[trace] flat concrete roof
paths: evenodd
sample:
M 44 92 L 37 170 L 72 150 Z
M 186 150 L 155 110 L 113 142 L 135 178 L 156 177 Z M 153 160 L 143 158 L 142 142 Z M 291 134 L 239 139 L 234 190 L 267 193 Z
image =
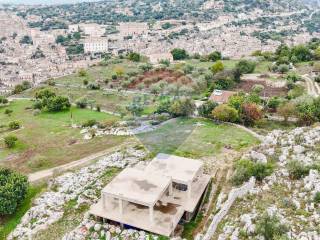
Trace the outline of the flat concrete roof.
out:
M 171 155 L 160 153 L 154 158 L 146 168 L 146 172 L 158 173 L 164 176 L 171 177 L 174 182 L 184 184 L 188 184 L 188 182 L 192 182 L 195 178 L 199 172 L 199 171 L 203 166 L 203 162 L 197 160 Z
M 148 206 L 154 205 L 161 197 L 171 183 L 171 178 L 158 174 L 154 173 L 150 174 L 149 172 L 131 168 L 126 168 L 109 183 L 102 191 L 102 192 L 110 195 L 116 198 L 119 198 L 128 201 L 143 205 Z

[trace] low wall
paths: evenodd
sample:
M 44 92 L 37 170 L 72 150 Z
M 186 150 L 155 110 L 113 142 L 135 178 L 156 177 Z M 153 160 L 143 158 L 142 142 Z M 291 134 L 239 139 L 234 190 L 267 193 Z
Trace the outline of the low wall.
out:
M 233 204 L 237 198 L 241 198 L 254 188 L 255 184 L 255 178 L 252 177 L 249 181 L 240 187 L 231 190 L 226 201 L 222 206 L 222 207 L 219 212 L 215 215 L 214 215 L 211 223 L 206 233 L 202 239 L 203 240 L 211 240 L 219 224 L 227 214 Z

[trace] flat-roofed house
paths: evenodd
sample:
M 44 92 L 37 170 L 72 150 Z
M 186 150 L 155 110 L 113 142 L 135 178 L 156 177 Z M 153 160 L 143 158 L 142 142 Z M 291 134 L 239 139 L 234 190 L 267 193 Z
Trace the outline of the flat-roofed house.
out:
M 211 177 L 203 173 L 203 163 L 200 161 L 163 154 L 158 154 L 144 170 L 129 168 L 125 169 L 106 186 L 102 191 L 102 197 L 99 202 L 90 208 L 91 214 L 107 220 L 119 223 L 123 226 L 128 228 L 133 227 L 157 234 L 167 236 L 171 236 L 174 232 L 178 224 L 182 220 L 189 220 L 197 210 L 205 193 Z
M 220 90 L 214 90 L 209 99 L 212 101 L 217 102 L 219 104 L 223 104 L 228 102 L 229 98 L 237 93 L 237 92 L 232 91 Z

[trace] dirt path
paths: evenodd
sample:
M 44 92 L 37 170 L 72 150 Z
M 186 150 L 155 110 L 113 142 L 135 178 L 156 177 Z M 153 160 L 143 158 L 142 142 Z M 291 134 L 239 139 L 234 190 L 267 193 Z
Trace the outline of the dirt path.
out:
M 302 76 L 306 83 L 307 89 L 308 94 L 314 97 L 318 97 L 320 94 L 320 88 L 318 83 L 315 83 L 307 74 Z
M 69 170 L 88 165 L 88 164 L 92 163 L 92 161 L 98 158 L 108 154 L 112 152 L 114 152 L 120 149 L 125 146 L 132 144 L 132 142 L 126 142 L 118 146 L 104 150 L 81 159 L 67 164 L 44 170 L 33 173 L 28 175 L 29 182 L 32 183 L 47 179 L 55 175 L 63 172 Z

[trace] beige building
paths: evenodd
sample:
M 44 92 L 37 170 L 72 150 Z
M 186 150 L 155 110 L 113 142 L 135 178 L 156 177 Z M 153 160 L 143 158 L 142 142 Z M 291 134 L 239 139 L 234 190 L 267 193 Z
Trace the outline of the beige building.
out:
M 108 52 L 109 48 L 109 43 L 107 38 L 89 38 L 84 41 L 84 52 L 87 53 L 95 53 Z
M 173 60 L 173 58 L 171 53 L 154 53 L 156 54 L 151 54 L 147 55 L 147 56 L 152 64 L 156 64 L 160 62 L 162 60 L 169 60 L 171 63 Z
M 102 190 L 102 197 L 99 202 L 90 208 L 90 213 L 95 216 L 99 217 L 112 223 L 119 223 L 122 227 L 127 228 L 133 227 L 157 234 L 167 236 L 172 236 L 180 221 L 189 221 L 197 212 L 204 196 L 211 177 L 203 173 L 203 164 L 201 161 L 163 154 L 158 154 L 149 164 L 144 170 L 132 168 L 125 169 Z
M 117 30 L 119 31 L 121 36 L 131 36 L 135 35 L 146 34 L 147 33 L 149 28 L 147 23 L 127 22 L 129 23 L 120 23 L 118 27 L 117 25 Z

